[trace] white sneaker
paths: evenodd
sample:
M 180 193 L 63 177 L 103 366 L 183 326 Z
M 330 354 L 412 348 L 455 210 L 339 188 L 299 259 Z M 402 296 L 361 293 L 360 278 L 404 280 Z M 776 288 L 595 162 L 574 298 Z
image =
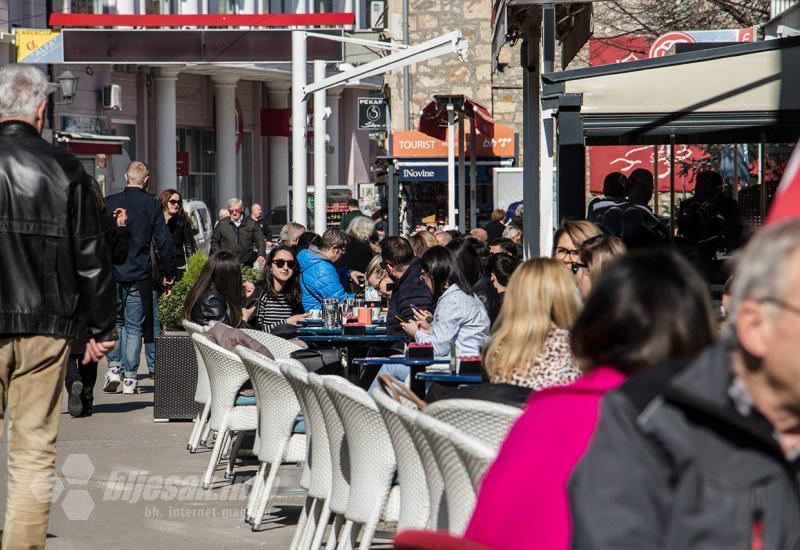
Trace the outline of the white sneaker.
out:
M 133 378 L 125 378 L 123 383 L 123 387 L 122 394 L 133 394 L 137 393 L 137 379 Z
M 103 391 L 109 393 L 115 393 L 121 382 L 120 370 L 118 366 L 115 366 L 108 369 L 105 374 L 105 378 L 103 387 Z

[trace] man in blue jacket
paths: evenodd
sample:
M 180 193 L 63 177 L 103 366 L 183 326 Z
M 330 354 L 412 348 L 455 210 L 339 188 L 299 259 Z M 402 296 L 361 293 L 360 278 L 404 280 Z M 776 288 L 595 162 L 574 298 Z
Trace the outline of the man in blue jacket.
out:
M 103 391 L 116 392 L 121 382 L 124 394 L 136 393 L 138 369 L 142 342 L 152 343 L 154 338 L 153 329 L 154 316 L 153 307 L 153 272 L 151 260 L 151 244 L 154 240 L 165 288 L 174 282 L 172 255 L 172 241 L 165 222 L 160 201 L 145 190 L 150 177 L 147 165 L 139 161 L 132 161 L 124 174 L 128 185 L 122 192 L 106 197 L 106 213 L 112 214 L 117 208 L 125 209 L 128 217 L 129 247 L 127 262 L 112 267 L 117 285 L 117 327 L 120 334 L 119 344 L 108 357 L 109 367 L 106 373 Z
M 306 312 L 322 309 L 322 300 L 332 298 L 341 301 L 348 298 L 355 298 L 354 294 L 346 293 L 342 285 L 339 273 L 334 264 L 345 252 L 347 241 L 345 232 L 338 228 L 331 228 L 324 233 L 320 247 L 313 245 L 297 254 L 301 272 L 300 279 L 303 307 Z

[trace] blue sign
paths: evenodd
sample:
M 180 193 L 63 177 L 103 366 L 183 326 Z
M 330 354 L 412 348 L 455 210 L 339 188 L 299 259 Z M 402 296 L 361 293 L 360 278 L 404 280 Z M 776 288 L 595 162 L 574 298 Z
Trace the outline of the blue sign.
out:
M 415 182 L 448 182 L 448 171 L 447 166 L 430 166 L 421 164 L 418 166 L 403 166 L 399 167 L 399 181 L 404 183 Z

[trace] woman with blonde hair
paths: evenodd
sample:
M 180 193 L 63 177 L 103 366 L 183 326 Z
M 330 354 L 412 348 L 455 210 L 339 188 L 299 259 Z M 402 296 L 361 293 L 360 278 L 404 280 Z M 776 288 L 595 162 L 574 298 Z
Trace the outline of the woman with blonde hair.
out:
M 577 285 L 583 297 L 586 298 L 594 284 L 598 279 L 606 263 L 615 256 L 625 253 L 626 247 L 622 240 L 617 237 L 603 234 L 588 239 L 579 246 L 579 261 L 572 263 L 571 267 Z
M 587 239 L 603 234 L 598 226 L 590 222 L 582 220 L 565 220 L 554 234 L 554 248 L 553 257 L 564 265 L 565 267 L 570 268 L 574 262 L 579 260 L 578 247 Z
M 360 274 L 364 274 L 370 261 L 373 257 L 375 252 L 371 244 L 374 232 L 375 224 L 370 218 L 363 216 L 359 216 L 351 220 L 346 230 L 347 242 L 346 248 L 344 254 L 334 264 L 337 270 L 341 270 L 346 269 L 352 272 L 354 271 Z
M 430 231 L 423 230 L 411 235 L 408 239 L 414 253 L 415 257 L 420 258 L 429 249 L 438 245 L 436 238 Z
M 573 278 L 557 261 L 549 258 L 534 258 L 523 263 L 515 270 L 506 289 L 506 297 L 492 334 L 483 354 L 483 363 L 490 383 L 506 383 L 539 390 L 551 386 L 569 383 L 577 379 L 580 374 L 579 368 L 573 356 L 570 344 L 570 330 L 582 307 L 581 298 Z

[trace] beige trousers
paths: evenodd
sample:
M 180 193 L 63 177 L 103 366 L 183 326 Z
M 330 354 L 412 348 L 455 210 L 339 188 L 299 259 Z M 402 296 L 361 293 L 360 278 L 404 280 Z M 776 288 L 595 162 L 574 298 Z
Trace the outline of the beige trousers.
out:
M 66 338 L 45 336 L 24 336 L 0 337 L 0 438 L 3 430 L 2 417 L 8 416 L 7 455 L 8 482 L 5 518 L 2 541 L 2 550 L 43 549 L 45 544 L 54 480 L 56 453 L 56 440 L 59 423 L 61 396 L 70 341 Z

